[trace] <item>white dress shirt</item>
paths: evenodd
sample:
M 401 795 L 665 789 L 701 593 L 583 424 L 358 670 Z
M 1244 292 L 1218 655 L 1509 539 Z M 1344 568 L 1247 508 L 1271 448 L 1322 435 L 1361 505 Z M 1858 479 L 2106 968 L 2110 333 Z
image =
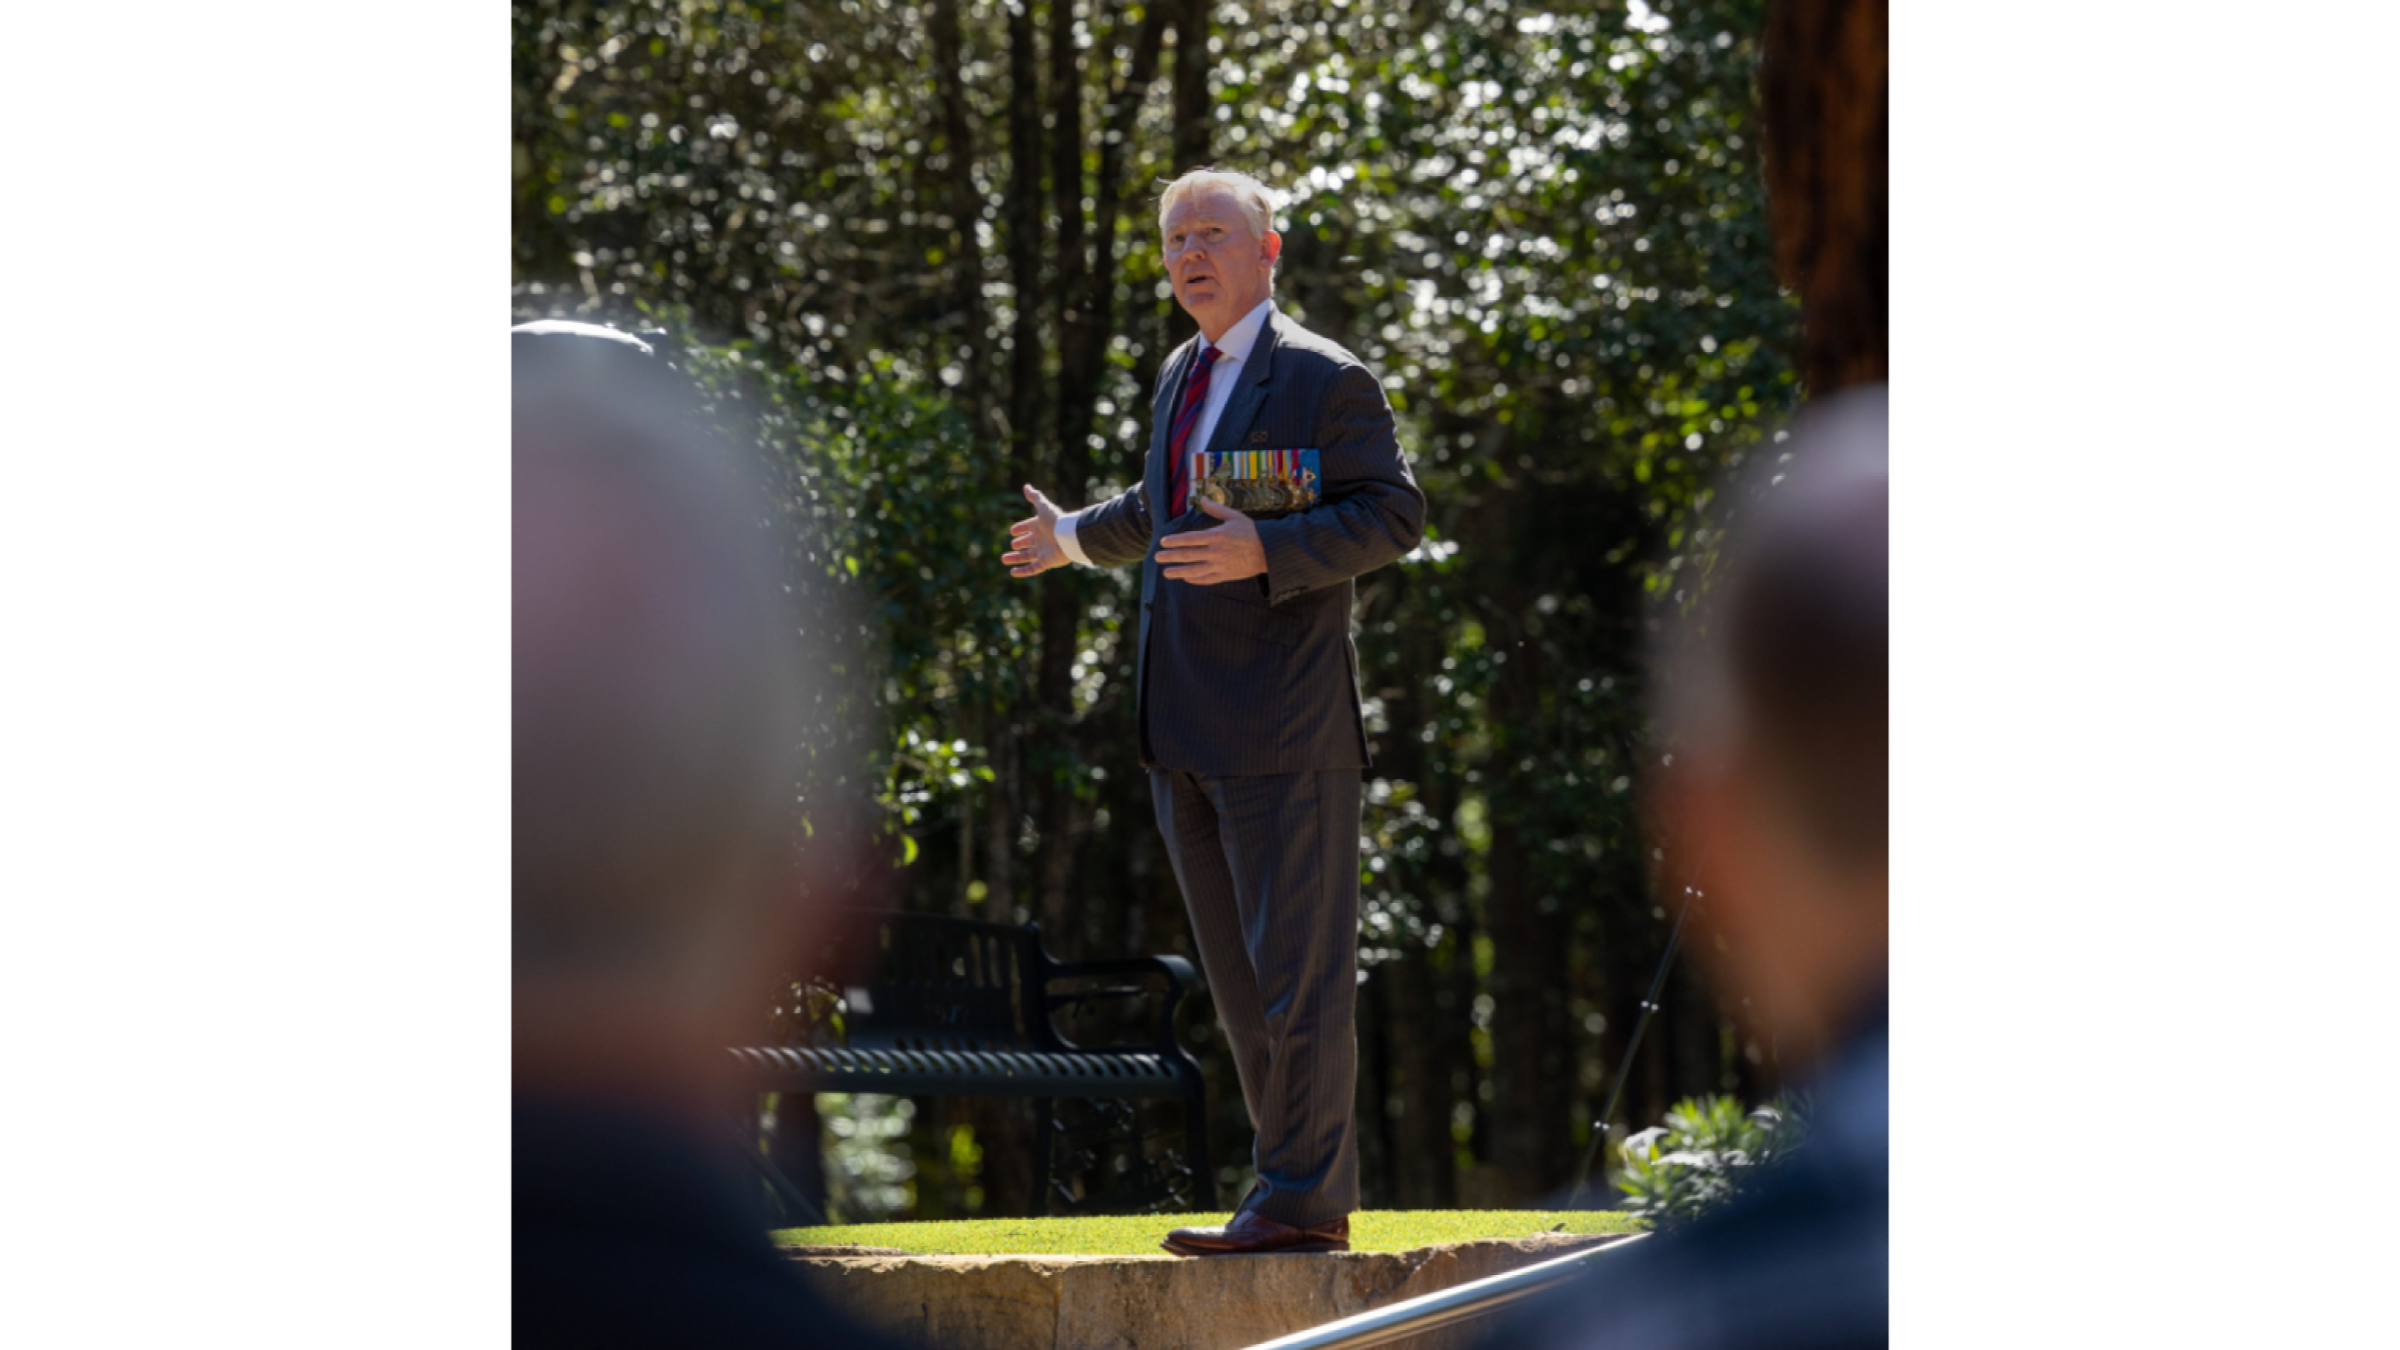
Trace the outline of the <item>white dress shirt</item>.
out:
M 1210 370 L 1210 382 L 1197 422 L 1186 445 L 1186 452 L 1207 446 L 1236 383 L 1235 374 L 1254 346 L 1273 304 L 1271 295 L 1228 329 L 1214 345 L 1219 353 Z M 1082 566 L 1095 566 L 1081 548 L 1074 534 L 1081 511 L 1061 515 L 1054 532 L 1061 548 L 1072 561 Z M 1173 406 L 1180 409 L 1181 390 Z

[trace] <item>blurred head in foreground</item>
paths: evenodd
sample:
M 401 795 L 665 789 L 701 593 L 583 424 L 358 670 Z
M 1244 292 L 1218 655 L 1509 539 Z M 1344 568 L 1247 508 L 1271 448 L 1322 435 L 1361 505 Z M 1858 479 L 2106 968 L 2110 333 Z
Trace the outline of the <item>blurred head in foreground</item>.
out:
M 1812 1102 L 1804 1144 L 1740 1182 L 1734 1196 L 1683 1224 L 1598 1261 L 1590 1275 L 1539 1302 L 1486 1344 L 1511 1350 L 1765 1350 L 1879 1346 L 1888 1343 L 1888 1040 L 1882 1023 L 1888 947 L 1887 786 L 1888 454 L 1885 392 L 1873 388 L 1812 403 L 1784 450 L 1736 484 L 1724 567 L 1672 640 L 1656 673 L 1669 760 L 1654 788 L 1666 879 L 1695 886 L 1693 945 L 1720 993 L 1730 995 L 1788 1066 L 1808 1065 Z
M 781 578 L 781 547 L 744 459 L 696 418 L 690 386 L 670 367 L 621 334 L 550 330 L 513 337 L 513 941 L 516 1087 L 520 1095 L 604 1099 L 690 1120 L 726 1105 L 715 1086 L 727 1047 L 759 1036 L 770 978 L 805 936 L 791 846 L 797 755 L 809 676 Z
M 1850 392 L 1810 405 L 1785 449 L 1741 483 L 1722 572 L 1669 647 L 1657 686 L 1669 756 L 1657 797 L 1668 879 L 1696 887 L 1694 946 L 1719 989 L 1739 1000 L 1754 1032 L 1773 1037 L 1780 1058 L 1804 1064 L 1828 1053 L 1877 1006 L 1886 984 L 1888 940 L 1888 440 L 1886 395 L 1880 388 Z
M 514 1068 L 511 1313 L 516 1346 L 884 1346 L 824 1304 L 774 1248 L 729 1146 L 740 1096 L 726 1051 L 763 1033 L 773 984 L 820 918 L 803 900 L 792 840 L 803 722 L 825 658 L 798 645 L 826 628 L 788 603 L 773 510 L 742 457 L 697 415 L 694 392 L 678 372 L 623 335 L 551 324 L 513 337 L 513 837 Z

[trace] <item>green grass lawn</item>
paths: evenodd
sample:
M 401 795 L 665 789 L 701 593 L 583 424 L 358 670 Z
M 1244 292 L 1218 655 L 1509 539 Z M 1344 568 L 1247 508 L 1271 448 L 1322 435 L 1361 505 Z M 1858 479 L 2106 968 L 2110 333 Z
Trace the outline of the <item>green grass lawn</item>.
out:
M 780 1245 L 854 1245 L 898 1249 L 909 1253 L 996 1255 L 1037 1254 L 1158 1255 L 1160 1240 L 1171 1227 L 1224 1222 L 1229 1214 L 983 1220 L 851 1225 L 783 1229 L 771 1235 Z M 1394 1211 L 1358 1213 L 1352 1217 L 1351 1240 L 1354 1251 L 1399 1252 L 1434 1244 L 1493 1238 L 1521 1238 L 1540 1233 L 1604 1234 L 1641 1232 L 1643 1225 L 1632 1215 L 1606 1211 Z

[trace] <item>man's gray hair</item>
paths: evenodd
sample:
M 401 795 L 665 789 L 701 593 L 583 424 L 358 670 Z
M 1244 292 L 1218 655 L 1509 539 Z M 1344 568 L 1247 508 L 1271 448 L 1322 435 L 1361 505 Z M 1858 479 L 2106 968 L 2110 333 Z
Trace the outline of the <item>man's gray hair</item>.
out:
M 1168 184 L 1160 198 L 1159 217 L 1162 230 L 1169 211 L 1186 196 L 1212 188 L 1222 188 L 1230 193 L 1254 231 L 1262 237 L 1272 231 L 1275 205 L 1271 191 L 1258 179 L 1237 171 L 1202 168 L 1189 171 Z

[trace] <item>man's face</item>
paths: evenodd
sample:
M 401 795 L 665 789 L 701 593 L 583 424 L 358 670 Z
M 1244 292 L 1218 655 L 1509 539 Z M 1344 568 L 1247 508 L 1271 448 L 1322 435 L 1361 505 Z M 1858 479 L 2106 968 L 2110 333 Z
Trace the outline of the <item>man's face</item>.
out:
M 1212 342 L 1270 294 L 1273 262 L 1280 252 L 1280 235 L 1270 230 L 1262 236 L 1250 224 L 1229 189 L 1212 187 L 1183 196 L 1167 213 L 1161 228 L 1166 269 L 1178 300 Z

